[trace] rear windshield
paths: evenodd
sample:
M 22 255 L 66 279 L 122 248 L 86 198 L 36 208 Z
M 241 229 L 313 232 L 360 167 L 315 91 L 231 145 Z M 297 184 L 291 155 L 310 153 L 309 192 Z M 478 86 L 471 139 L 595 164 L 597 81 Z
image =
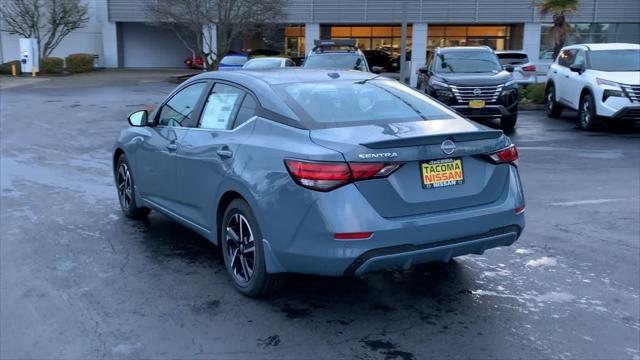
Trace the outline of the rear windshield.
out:
M 303 66 L 306 68 L 333 69 L 339 69 L 354 70 L 367 71 L 365 62 L 361 55 L 352 53 L 342 54 L 337 53 L 335 54 L 323 54 L 310 56 L 306 58 Z
M 598 50 L 598 51 L 589 51 L 591 69 L 602 71 L 640 71 L 640 50 Z
M 496 73 L 502 71 L 502 66 L 493 52 L 485 51 L 452 51 L 439 54 L 436 58 L 435 69 L 436 72 L 445 73 L 485 73 L 494 72 Z
M 313 123 L 322 127 L 328 127 L 351 126 L 369 124 L 385 124 L 396 122 L 443 119 L 454 118 L 453 114 L 435 101 L 416 91 L 395 81 L 381 79 L 366 81 L 350 81 L 342 80 L 318 82 L 295 83 L 276 86 L 276 90 L 299 116 L 304 119 L 310 119 Z
M 501 54 L 497 54 L 498 59 L 501 65 L 520 65 L 525 64 L 529 62 L 528 56 L 526 54 L 518 53 L 499 53 Z
M 279 59 L 260 59 L 258 60 L 252 60 L 246 63 L 243 67 L 243 68 L 248 69 L 266 69 L 279 68 L 281 64 L 282 61 Z
M 224 56 L 220 62 L 220 64 L 229 65 L 242 65 L 247 62 L 247 58 L 243 56 Z

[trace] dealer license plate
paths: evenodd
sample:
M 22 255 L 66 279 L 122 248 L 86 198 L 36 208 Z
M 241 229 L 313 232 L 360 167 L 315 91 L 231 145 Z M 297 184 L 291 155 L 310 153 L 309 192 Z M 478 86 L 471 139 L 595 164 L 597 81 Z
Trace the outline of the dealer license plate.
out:
M 433 160 L 421 163 L 421 171 L 423 188 L 427 189 L 445 187 L 449 186 L 460 185 L 464 183 L 464 176 L 461 158 L 451 158 L 445 159 Z

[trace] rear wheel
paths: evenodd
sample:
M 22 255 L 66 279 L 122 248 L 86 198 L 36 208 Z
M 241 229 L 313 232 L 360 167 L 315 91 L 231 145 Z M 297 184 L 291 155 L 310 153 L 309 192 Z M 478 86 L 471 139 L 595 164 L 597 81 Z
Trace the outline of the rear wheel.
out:
M 142 206 L 138 206 L 136 202 L 135 189 L 135 185 L 129 162 L 123 153 L 118 159 L 116 173 L 116 183 L 119 202 L 124 215 L 130 218 L 137 219 L 144 218 L 150 213 L 151 209 Z
M 246 296 L 255 297 L 268 295 L 278 290 L 284 283 L 285 274 L 267 274 L 261 232 L 258 224 L 249 206 L 244 200 L 236 199 L 231 202 L 227 208 L 224 215 L 221 232 L 221 242 L 225 266 L 237 290 Z
M 597 118 L 595 110 L 595 104 L 591 95 L 587 94 L 582 97 L 580 102 L 580 106 L 579 110 L 578 115 L 580 122 L 581 127 L 585 130 L 594 130 L 598 128 L 600 124 Z
M 553 85 L 552 85 L 547 88 L 545 99 L 547 116 L 551 118 L 559 118 L 563 110 L 561 105 L 556 102 L 555 89 Z

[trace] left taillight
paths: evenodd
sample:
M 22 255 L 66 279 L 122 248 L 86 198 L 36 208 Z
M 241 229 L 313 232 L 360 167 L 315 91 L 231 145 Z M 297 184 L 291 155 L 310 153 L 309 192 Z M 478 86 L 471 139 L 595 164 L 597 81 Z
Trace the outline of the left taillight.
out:
M 536 71 L 536 67 L 533 65 L 528 65 L 530 66 L 526 66 L 522 67 L 522 70 L 525 71 Z
M 386 177 L 395 171 L 402 164 L 396 163 L 358 163 L 336 162 L 326 162 L 286 159 L 285 162 L 287 169 L 296 183 L 306 188 L 319 191 L 329 191 L 354 181 Z
M 516 165 L 519 157 L 518 152 L 516 146 L 512 144 L 512 145 L 498 151 L 488 154 L 489 158 L 496 164 L 505 163 L 510 163 Z

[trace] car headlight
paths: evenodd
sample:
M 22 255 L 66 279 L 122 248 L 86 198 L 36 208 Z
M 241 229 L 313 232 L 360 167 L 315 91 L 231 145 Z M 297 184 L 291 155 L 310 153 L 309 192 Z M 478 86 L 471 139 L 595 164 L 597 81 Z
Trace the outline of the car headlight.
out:
M 601 101 L 605 102 L 609 97 L 626 97 L 625 93 L 621 90 L 618 90 L 606 89 L 603 94 L 603 100 Z
M 622 91 L 622 89 L 619 83 L 612 81 L 604 79 L 598 78 L 596 78 L 596 81 L 598 85 L 603 86 L 608 86 L 616 88 L 616 90 Z
M 449 85 L 443 82 L 436 80 L 435 81 L 432 77 L 430 80 L 429 78 L 429 84 L 432 86 L 447 88 L 449 88 Z

